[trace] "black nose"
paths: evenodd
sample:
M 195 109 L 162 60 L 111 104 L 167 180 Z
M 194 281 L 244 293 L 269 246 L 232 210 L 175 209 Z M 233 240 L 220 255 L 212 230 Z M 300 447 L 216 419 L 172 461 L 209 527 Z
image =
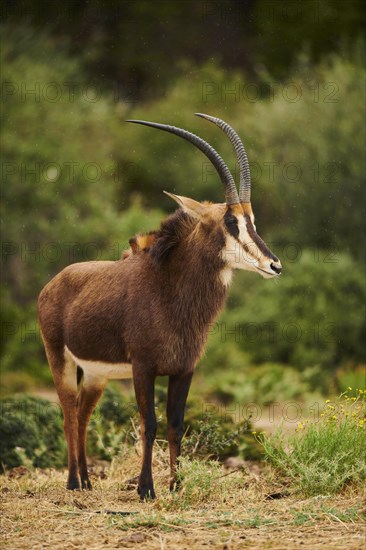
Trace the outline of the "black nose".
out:
M 271 263 L 270 266 L 273 271 L 278 274 L 280 274 L 282 269 L 282 268 L 278 266 L 273 263 Z

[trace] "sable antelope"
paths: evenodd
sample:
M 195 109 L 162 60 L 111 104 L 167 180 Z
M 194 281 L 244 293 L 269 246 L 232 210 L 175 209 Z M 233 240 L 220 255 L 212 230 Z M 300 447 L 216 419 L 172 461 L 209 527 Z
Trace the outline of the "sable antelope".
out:
M 206 115 L 198 114 L 222 128 L 234 147 L 240 168 L 240 191 L 238 195 L 233 177 L 221 157 L 208 143 L 188 131 L 172 126 L 138 120 L 128 121 L 169 132 L 185 139 L 202 151 L 215 167 L 224 185 L 226 202 L 218 204 L 206 202 L 200 203 L 190 198 L 167 193 L 181 207 L 163 222 L 159 230 L 131 240 L 131 249 L 119 261 L 91 261 L 68 266 L 45 286 L 39 297 L 39 322 L 47 356 L 64 414 L 65 435 L 68 446 L 68 489 L 91 488 L 86 462 L 86 431 L 88 422 L 109 378 L 132 378 L 140 416 L 143 450 L 142 467 L 138 484 L 140 499 L 155 497 L 152 474 L 152 448 L 156 433 L 156 420 L 154 408 L 154 383 L 157 375 L 169 376 L 167 404 L 167 427 L 171 467 L 170 489 L 175 487 L 177 462 L 180 452 L 185 405 L 195 366 L 203 350 L 209 327 L 222 309 L 234 268 L 254 271 L 266 278 L 277 277 L 281 271 L 281 263 L 257 234 L 250 199 L 250 176 L 248 160 L 243 144 L 235 131 L 222 120 Z

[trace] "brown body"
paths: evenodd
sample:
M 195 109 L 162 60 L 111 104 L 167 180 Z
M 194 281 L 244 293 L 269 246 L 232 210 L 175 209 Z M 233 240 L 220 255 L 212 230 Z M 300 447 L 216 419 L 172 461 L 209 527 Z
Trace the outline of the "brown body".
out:
M 196 223 L 180 210 L 164 223 L 172 228 L 171 234 L 159 237 L 150 251 L 138 250 L 123 260 L 87 262 L 68 266 L 42 290 L 39 300 L 39 317 L 45 342 L 63 351 L 65 346 L 76 356 L 86 360 L 108 363 L 144 363 L 144 370 L 152 371 L 156 375 L 170 375 L 192 370 L 201 352 L 209 325 L 223 304 L 226 291 L 219 278 L 220 271 L 225 265 L 218 255 L 224 244 L 224 235 L 218 231 L 207 238 L 203 228 L 194 240 L 189 238 Z M 101 294 L 100 288 L 109 291 Z
M 155 497 L 151 467 L 153 442 L 156 434 L 156 422 L 154 402 L 154 384 L 157 375 L 169 375 L 167 407 L 167 425 L 171 470 L 171 489 L 175 487 L 177 462 L 183 433 L 184 410 L 194 368 L 203 350 L 209 328 L 223 306 L 233 269 L 243 269 L 257 272 L 266 278 L 278 276 L 282 265 L 256 233 L 250 201 L 250 185 L 241 183 L 240 200 L 231 174 L 219 155 L 204 141 L 185 130 L 153 123 L 143 123 L 174 133 L 190 141 L 205 153 L 218 171 L 226 189 L 226 204 L 199 203 L 189 198 L 168 194 L 181 208 L 163 222 L 159 230 L 130 239 L 130 248 L 119 261 L 104 261 L 75 264 L 66 268 L 46 285 L 39 296 L 39 322 L 48 360 L 64 414 L 65 435 L 68 445 L 68 489 L 90 488 L 86 457 L 86 430 L 91 415 L 109 379 L 133 377 L 136 398 L 140 414 L 143 457 L 138 489 L 141 498 Z M 220 119 L 211 119 L 223 127 L 235 147 L 243 175 L 248 176 L 241 143 L 236 133 Z

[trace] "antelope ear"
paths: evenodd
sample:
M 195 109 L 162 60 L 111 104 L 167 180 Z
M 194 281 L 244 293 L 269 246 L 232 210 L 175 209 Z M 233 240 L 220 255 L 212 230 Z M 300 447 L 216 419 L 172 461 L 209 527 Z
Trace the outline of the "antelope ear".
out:
M 180 207 L 188 214 L 196 219 L 201 220 L 204 214 L 205 209 L 204 205 L 190 198 L 180 196 L 164 191 L 164 193 L 176 202 L 177 202 Z

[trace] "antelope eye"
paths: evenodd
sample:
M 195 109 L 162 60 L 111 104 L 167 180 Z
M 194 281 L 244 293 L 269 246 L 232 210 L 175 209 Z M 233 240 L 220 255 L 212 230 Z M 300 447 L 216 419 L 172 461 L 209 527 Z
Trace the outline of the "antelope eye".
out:
M 233 216 L 227 216 L 225 219 L 225 225 L 229 233 L 236 239 L 239 235 L 239 231 L 237 219 Z

